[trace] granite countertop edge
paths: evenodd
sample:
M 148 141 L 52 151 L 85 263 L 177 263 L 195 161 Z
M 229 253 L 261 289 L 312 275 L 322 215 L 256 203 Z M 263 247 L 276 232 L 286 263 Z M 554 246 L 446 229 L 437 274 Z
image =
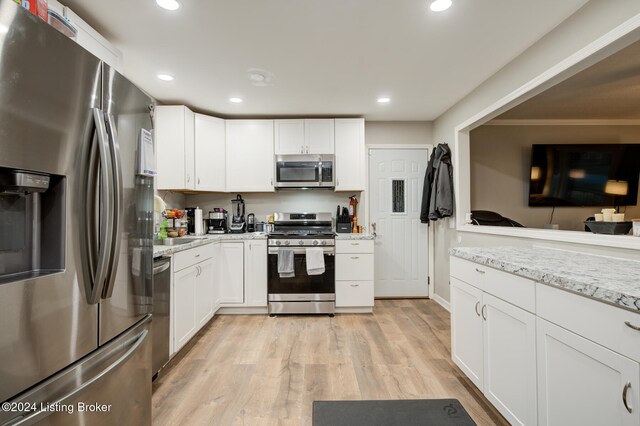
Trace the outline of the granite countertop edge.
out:
M 561 272 L 553 273 L 537 269 L 535 265 L 527 265 L 516 262 L 510 262 L 502 258 L 498 259 L 491 255 L 480 253 L 482 248 L 472 252 L 470 248 L 466 247 L 462 250 L 455 248 L 449 250 L 450 255 L 484 265 L 545 284 L 581 295 L 622 308 L 640 313 L 640 297 L 590 282 L 585 279 L 576 279 L 568 277 Z M 500 249 L 495 246 L 491 249 Z M 606 271 L 601 274 L 606 275 Z
M 374 240 L 375 238 L 374 236 L 369 234 L 349 233 L 337 233 L 335 239 L 338 240 Z
M 154 245 L 153 248 L 153 254 L 154 258 L 162 256 L 167 256 L 179 252 L 215 242 L 218 241 L 234 241 L 257 240 L 266 240 L 268 236 L 266 233 L 246 233 L 242 234 L 210 234 L 202 236 L 190 236 L 187 238 L 194 238 L 191 242 L 174 246 Z

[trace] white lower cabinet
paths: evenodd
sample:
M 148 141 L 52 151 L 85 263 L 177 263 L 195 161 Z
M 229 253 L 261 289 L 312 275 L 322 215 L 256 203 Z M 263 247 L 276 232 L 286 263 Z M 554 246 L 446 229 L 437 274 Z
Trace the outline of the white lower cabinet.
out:
M 174 340 L 173 344 L 174 350 L 173 352 L 177 352 L 196 332 L 196 286 L 198 271 L 194 265 L 175 273 L 174 276 L 173 309 L 173 331 Z
M 267 240 L 249 240 L 244 242 L 244 269 L 245 291 L 245 306 L 250 307 L 267 307 L 267 285 L 268 273 L 267 268 L 268 264 L 267 251 Z
M 221 304 L 244 304 L 244 243 L 240 241 L 238 242 L 221 242 L 220 247 L 219 266 L 220 300 Z
M 483 386 L 483 371 L 484 367 L 483 358 L 483 321 L 481 316 L 482 300 L 482 290 L 451 277 L 451 319 L 452 359 L 477 387 L 482 390 Z
M 336 281 L 336 307 L 368 307 L 373 305 L 374 295 L 374 281 Z
M 451 258 L 451 321 L 452 359 L 496 408 L 511 424 L 553 426 L 578 425 L 594 426 L 605 425 L 640 426 L 640 337 L 631 326 L 638 319 L 638 314 L 524 278 L 458 258 Z
M 213 317 L 214 311 L 214 287 L 215 283 L 214 268 L 214 259 L 211 258 L 195 266 L 198 270 L 198 274 L 196 277 L 195 306 L 196 322 L 197 327 L 200 328 Z
M 640 425 L 640 364 L 630 359 L 558 326 L 538 317 L 537 323 L 538 390 L 539 412 L 539 424 L 545 426 L 576 425 L 587 426 L 614 425 L 635 426 Z
M 172 306 L 171 311 L 172 337 L 171 354 L 175 353 L 181 348 L 213 317 L 216 307 L 216 296 L 219 284 L 216 278 L 217 254 L 217 245 L 211 244 L 176 253 L 173 258 Z
M 374 305 L 374 270 L 373 266 L 374 250 L 373 240 L 337 240 L 335 247 L 335 308 L 347 308 L 344 312 L 348 312 L 348 308 L 354 308 L 359 312 L 365 311 L 369 312 Z
M 528 425 L 535 425 L 537 421 L 536 392 L 535 323 L 534 315 L 455 278 L 451 278 L 451 301 L 452 359 L 478 388 L 482 390 L 486 397 L 511 424 Z
M 535 425 L 537 421 L 536 392 L 536 351 L 535 319 L 534 315 L 484 292 L 482 299 L 481 315 L 484 321 L 483 332 L 484 381 L 483 392 L 487 398 L 503 415 L 511 424 L 526 425 Z

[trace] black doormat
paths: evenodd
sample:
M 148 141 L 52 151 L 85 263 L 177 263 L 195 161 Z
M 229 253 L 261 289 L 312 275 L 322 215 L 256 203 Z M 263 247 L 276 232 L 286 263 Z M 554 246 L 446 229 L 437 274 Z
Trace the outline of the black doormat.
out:
M 475 426 L 476 424 L 471 418 L 457 399 L 431 399 L 427 400 L 391 400 L 369 401 L 313 401 L 313 426 L 439 426 Z

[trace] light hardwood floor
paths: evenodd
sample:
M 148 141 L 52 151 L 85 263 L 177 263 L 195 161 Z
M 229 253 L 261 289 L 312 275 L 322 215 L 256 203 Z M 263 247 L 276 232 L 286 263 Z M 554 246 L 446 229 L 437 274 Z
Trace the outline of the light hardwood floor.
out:
M 450 360 L 450 314 L 432 300 L 377 300 L 373 314 L 324 316 L 283 316 L 272 318 L 265 315 L 215 317 L 163 371 L 153 385 L 153 425 L 311 425 L 312 401 L 318 400 L 403 399 L 457 398 L 479 425 L 508 424 Z

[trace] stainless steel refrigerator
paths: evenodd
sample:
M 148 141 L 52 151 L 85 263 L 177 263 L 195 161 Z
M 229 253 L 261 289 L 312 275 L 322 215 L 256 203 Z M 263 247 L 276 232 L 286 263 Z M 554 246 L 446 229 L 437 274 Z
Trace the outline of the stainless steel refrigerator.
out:
M 104 63 L 11 0 L 0 0 L 0 401 L 5 402 L 0 410 L 0 424 L 50 424 L 54 425 L 151 424 L 151 348 L 153 176 L 142 165 L 145 153 L 140 148 L 149 142 L 154 100 Z

